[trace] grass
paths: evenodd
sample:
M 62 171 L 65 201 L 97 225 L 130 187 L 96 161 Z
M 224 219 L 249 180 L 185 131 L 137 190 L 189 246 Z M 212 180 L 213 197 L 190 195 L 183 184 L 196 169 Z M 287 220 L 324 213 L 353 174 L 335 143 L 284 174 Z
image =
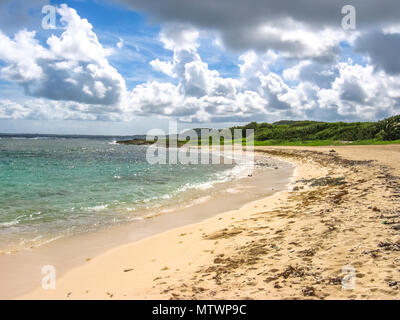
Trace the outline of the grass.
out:
M 377 122 L 354 122 L 350 123 L 342 122 L 295 121 L 286 120 L 273 123 L 260 123 L 252 122 L 244 126 L 230 128 L 232 133 L 236 129 L 242 130 L 242 136 L 246 136 L 248 128 L 253 131 L 256 145 L 289 145 L 293 146 L 300 145 L 316 145 L 314 146 L 327 145 L 368 144 L 381 144 L 396 143 L 396 140 L 400 139 L 400 114 Z
M 348 141 L 322 140 L 306 140 L 294 141 L 274 140 L 254 141 L 254 146 L 334 146 L 355 145 L 381 145 L 396 144 L 400 144 L 400 140 L 387 141 L 383 141 L 374 139 L 368 139 L 370 140 Z
M 372 139 L 353 141 L 324 140 L 285 140 L 271 139 L 269 140 L 262 140 L 264 141 L 256 140 L 254 142 L 254 146 L 335 146 L 358 145 L 381 145 L 400 144 L 400 140 L 384 141 L 376 139 Z M 203 140 L 193 141 L 177 141 L 177 146 L 182 147 L 183 145 L 190 146 L 202 145 L 203 146 L 210 145 L 211 141 L 204 139 Z M 118 143 L 130 145 L 140 145 L 145 144 L 149 145 L 154 143 L 154 142 L 142 140 L 129 140 L 125 141 L 118 141 Z M 240 140 L 233 140 L 231 143 L 240 144 Z M 242 145 L 245 146 L 246 144 L 246 140 L 244 137 L 242 140 Z M 165 141 L 165 146 L 168 147 L 169 145 L 169 141 Z M 220 141 L 222 146 L 223 142 L 224 141 Z
M 400 140 L 386 141 L 379 140 L 375 139 L 370 139 L 368 140 L 348 141 L 326 140 L 296 140 L 292 141 L 280 140 L 266 140 L 262 141 L 254 140 L 254 146 L 335 146 L 358 145 L 381 145 L 400 144 Z M 208 140 L 199 140 L 197 145 L 209 145 Z M 242 146 L 246 145 L 246 141 L 243 137 L 242 142 Z M 197 143 L 190 143 L 190 141 L 187 145 L 194 145 Z M 233 144 L 234 143 L 240 143 L 240 141 L 234 140 Z
M 230 131 L 228 136 L 235 136 L 237 130 L 241 131 L 241 136 L 244 137 L 249 134 L 254 134 L 254 146 L 331 146 L 354 145 L 377 145 L 400 144 L 400 114 L 377 122 L 355 122 L 351 123 L 337 122 L 297 121 L 283 120 L 272 124 L 252 122 L 247 125 L 229 128 Z M 209 145 L 213 140 L 210 136 L 209 138 L 204 137 L 196 141 L 177 141 L 177 146 Z M 118 143 L 129 144 L 149 144 L 153 143 L 143 140 L 130 140 L 128 141 L 118 141 Z M 214 140 L 217 139 L 223 144 L 224 138 L 217 131 L 212 134 Z M 244 145 L 247 143 L 244 139 L 232 142 Z M 168 135 L 164 142 L 168 148 L 169 144 Z M 198 135 L 201 131 L 201 128 L 194 129 Z

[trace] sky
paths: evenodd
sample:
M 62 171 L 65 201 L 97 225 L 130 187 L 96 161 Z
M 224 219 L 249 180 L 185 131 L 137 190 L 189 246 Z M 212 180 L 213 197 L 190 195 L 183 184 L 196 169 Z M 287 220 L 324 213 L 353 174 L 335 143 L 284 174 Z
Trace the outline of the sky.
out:
M 221 128 L 255 121 L 270 122 L 286 119 L 332 121 L 376 121 L 400 112 L 400 2 L 396 0 L 279 0 L 125 0 L 59 1 L 37 0 L 20 1 L 0 0 L 0 133 L 36 133 L 125 135 L 145 133 L 149 130 L 159 128 L 167 132 L 170 120 L 177 120 L 179 129 L 202 127 Z M 351 5 L 354 11 L 344 10 L 345 5 Z

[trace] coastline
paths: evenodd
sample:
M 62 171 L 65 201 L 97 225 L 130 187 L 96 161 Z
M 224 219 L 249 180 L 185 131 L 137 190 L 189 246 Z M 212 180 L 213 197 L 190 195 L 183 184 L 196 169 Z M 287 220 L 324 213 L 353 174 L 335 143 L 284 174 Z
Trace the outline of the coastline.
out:
M 272 194 L 279 190 L 287 188 L 288 181 L 294 169 L 285 162 L 259 157 L 254 174 L 250 177 L 241 175 L 233 180 L 217 183 L 205 190 L 193 190 L 188 192 L 196 192 L 195 200 L 189 203 L 185 200 L 185 195 L 173 210 L 169 209 L 162 213 L 152 215 L 147 218 L 84 234 L 80 234 L 62 238 L 41 246 L 26 250 L 21 250 L 12 254 L 0 255 L 0 279 L 2 286 L 0 297 L 4 299 L 11 299 L 25 294 L 40 286 L 42 277 L 41 268 L 45 265 L 53 265 L 57 272 L 57 280 L 69 271 L 87 264 L 96 257 L 115 248 L 128 244 L 183 226 L 199 222 L 231 209 L 241 206 L 266 194 Z
M 198 223 L 184 226 L 129 244 L 115 248 L 93 259 L 83 266 L 73 269 L 58 280 L 56 290 L 36 290 L 18 298 L 25 299 L 380 299 L 395 299 L 399 298 L 400 260 L 397 255 L 400 250 L 399 219 L 400 165 L 398 161 L 400 154 L 400 146 L 347 146 L 339 147 L 258 147 L 256 151 L 296 164 L 296 182 L 292 190 L 280 192 L 245 205 L 238 210 L 228 211 Z M 343 268 L 349 266 L 354 269 L 355 288 L 342 288 Z

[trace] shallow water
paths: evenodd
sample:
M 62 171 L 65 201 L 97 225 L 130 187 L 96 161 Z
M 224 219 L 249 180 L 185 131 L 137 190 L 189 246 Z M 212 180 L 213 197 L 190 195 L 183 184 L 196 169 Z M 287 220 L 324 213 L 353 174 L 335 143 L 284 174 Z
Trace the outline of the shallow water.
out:
M 149 215 L 157 214 L 179 205 L 185 205 L 202 196 L 201 190 L 210 188 L 213 184 L 237 178 L 241 171 L 233 164 L 205 165 L 150 165 L 146 160 L 146 146 L 127 146 L 115 144 L 112 140 L 103 138 L 11 138 L 0 138 L 0 251 L 4 252 L 45 243 L 61 237 L 93 231 L 113 225 L 141 219 Z

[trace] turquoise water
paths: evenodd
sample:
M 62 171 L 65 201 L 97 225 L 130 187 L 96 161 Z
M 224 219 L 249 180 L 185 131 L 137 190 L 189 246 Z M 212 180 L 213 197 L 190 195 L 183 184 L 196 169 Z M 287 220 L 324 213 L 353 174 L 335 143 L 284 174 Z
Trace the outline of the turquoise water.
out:
M 150 165 L 146 160 L 146 146 L 124 146 L 113 143 L 110 139 L 66 138 L 0 138 L 0 252 L 17 248 L 40 244 L 68 235 L 96 230 L 116 224 L 141 219 L 175 205 L 186 197 L 188 200 L 194 197 L 196 188 L 206 188 L 216 182 L 233 178 L 233 165 Z

